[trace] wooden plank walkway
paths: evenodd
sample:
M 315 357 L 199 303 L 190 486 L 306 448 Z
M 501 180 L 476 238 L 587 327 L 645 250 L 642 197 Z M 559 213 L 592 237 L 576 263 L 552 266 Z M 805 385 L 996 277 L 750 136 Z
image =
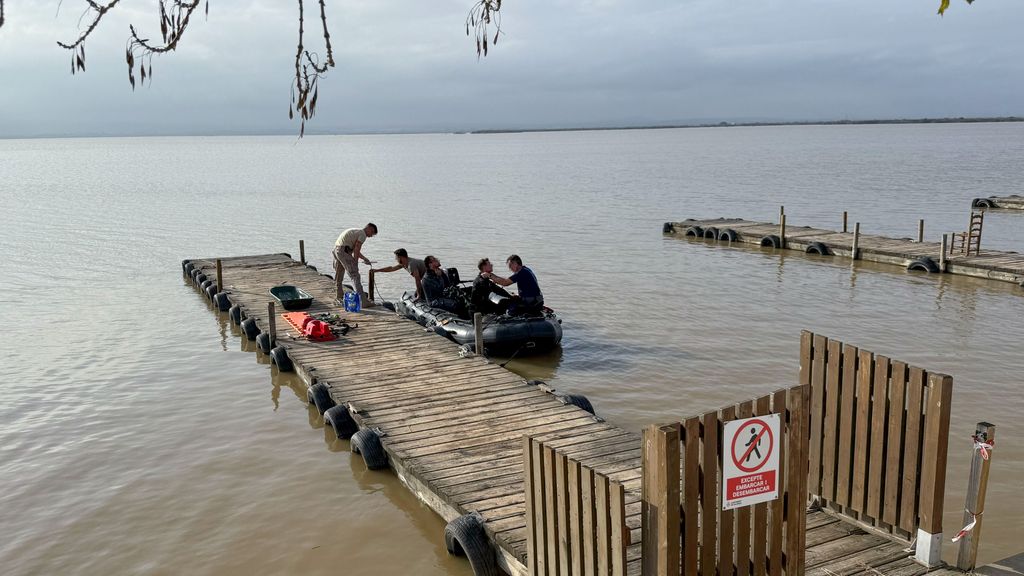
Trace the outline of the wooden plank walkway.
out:
M 1007 281 L 1024 285 L 1024 254 L 1010 251 L 998 251 L 982 249 L 979 255 L 947 257 L 947 273 Z M 907 238 L 900 239 L 862 233 L 859 238 L 858 253 L 861 260 L 897 265 L 905 268 L 916 259 L 928 257 L 938 264 L 940 260 L 941 246 L 939 242 L 917 242 Z M 688 229 L 695 226 L 705 229 L 715 226 L 719 231 L 734 230 L 737 242 L 759 245 L 766 236 L 779 235 L 780 227 L 775 223 L 720 218 L 703 220 L 689 219 L 679 222 L 666 223 L 664 230 L 666 234 L 685 237 Z M 823 243 L 832 255 L 851 258 L 854 232 L 840 232 L 809 227 L 786 226 L 785 248 L 803 252 L 813 243 Z
M 511 575 L 526 575 L 526 530 L 522 451 L 522 437 L 528 434 L 625 486 L 627 522 L 632 544 L 627 551 L 628 574 L 640 574 L 641 437 L 607 423 L 574 406 L 563 404 L 553 395 L 479 356 L 460 357 L 459 346 L 383 308 L 374 308 L 356 314 L 344 313 L 346 321 L 359 326 L 334 342 L 312 343 L 287 333 L 288 324 L 278 319 L 278 345 L 286 348 L 298 375 L 309 385 L 318 382 L 328 385 L 335 401 L 356 406 L 360 426 L 380 428 L 390 465 L 406 486 L 447 521 L 467 513 L 479 513 L 498 552 L 499 565 Z M 829 576 L 867 573 L 917 576 L 930 571 L 910 561 L 906 543 L 871 534 L 823 512 L 808 512 L 806 569 L 816 575 Z M 295 284 L 316 297 L 310 313 L 339 312 L 333 280 L 283 254 L 221 258 L 225 291 L 247 318 L 255 318 L 262 329 L 268 326 L 269 287 L 280 284 Z M 189 260 L 210 278 L 215 278 L 215 259 Z
M 986 208 L 1012 210 L 1024 210 L 1024 196 L 1014 194 L 1009 196 L 991 196 L 987 198 L 977 198 L 972 201 L 972 208 Z

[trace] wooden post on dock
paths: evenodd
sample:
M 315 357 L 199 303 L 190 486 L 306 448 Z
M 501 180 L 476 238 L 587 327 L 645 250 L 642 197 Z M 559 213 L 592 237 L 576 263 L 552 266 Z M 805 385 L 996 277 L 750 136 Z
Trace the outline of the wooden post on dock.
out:
M 304 247 L 304 240 L 299 239 L 299 243 L 300 263 L 304 265 L 306 264 L 305 252 Z
M 642 505 L 641 510 L 643 574 L 653 576 L 680 576 L 680 525 L 681 521 L 680 506 L 680 427 L 678 423 L 664 426 L 652 425 L 643 430 L 642 466 Z
M 917 240 L 918 243 L 922 243 L 924 240 L 924 235 L 925 219 L 919 219 L 918 239 Z
M 223 280 L 222 263 L 220 259 L 216 259 L 216 275 L 217 291 L 218 293 L 223 291 Z
M 369 278 L 368 285 L 368 296 L 370 301 L 374 301 L 375 287 L 375 273 L 373 269 L 371 269 L 368 274 Z
M 276 308 L 274 302 L 268 302 L 269 330 L 270 344 L 270 348 L 273 349 L 276 343 Z
M 992 451 L 990 447 L 994 445 L 995 435 L 995 426 L 986 422 L 981 422 L 977 424 L 974 439 L 976 444 L 972 460 L 965 507 L 964 522 L 965 527 L 973 522 L 973 528 L 960 538 L 957 560 L 957 568 L 966 572 L 972 571 L 975 567 L 985 505 L 985 501 Z M 983 455 L 982 450 L 987 451 L 987 457 Z M 988 445 L 983 447 L 978 444 Z
M 483 333 L 482 314 L 478 312 L 474 314 L 475 352 L 480 355 L 483 355 Z
M 860 223 L 856 221 L 854 228 L 854 237 L 851 252 L 851 260 L 857 260 L 858 258 L 860 236 Z
M 842 232 L 847 234 L 848 230 L 848 213 L 847 211 L 843 211 L 843 218 L 842 216 L 843 227 Z
M 939 266 L 940 272 L 945 273 L 947 268 L 946 256 L 948 247 L 948 234 L 943 234 L 941 242 L 941 251 L 939 261 Z
M 786 216 L 784 213 L 780 215 L 780 230 L 779 234 L 780 240 L 780 248 L 786 248 Z

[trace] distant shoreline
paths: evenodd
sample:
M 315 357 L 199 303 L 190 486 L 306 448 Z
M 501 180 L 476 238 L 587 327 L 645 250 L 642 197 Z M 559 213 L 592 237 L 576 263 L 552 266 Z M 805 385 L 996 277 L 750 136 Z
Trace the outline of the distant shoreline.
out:
M 462 134 L 498 134 L 521 133 L 582 131 L 621 130 L 643 130 L 697 128 L 762 127 L 775 126 L 816 126 L 853 125 L 904 124 L 935 124 L 1024 122 L 1024 117 L 1014 116 L 1005 117 L 943 118 L 892 119 L 856 120 L 803 121 L 753 122 L 727 122 L 692 124 L 618 126 L 606 127 L 575 127 L 553 128 L 511 129 L 486 129 L 455 133 Z

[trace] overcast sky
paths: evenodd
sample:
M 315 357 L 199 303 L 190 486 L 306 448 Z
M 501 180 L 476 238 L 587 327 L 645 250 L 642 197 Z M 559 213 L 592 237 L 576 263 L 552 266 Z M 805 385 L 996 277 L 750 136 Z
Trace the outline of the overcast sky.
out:
M 935 14 L 939 0 L 506 0 L 503 7 L 503 36 L 487 58 L 478 61 L 473 41 L 465 36 L 464 19 L 472 0 L 326 0 L 337 66 L 321 84 L 317 116 L 308 129 L 314 132 L 466 130 L 489 128 L 623 125 L 758 120 L 801 120 L 1024 115 L 1024 2 L 1003 0 L 954 1 L 944 18 Z M 210 18 L 194 20 L 177 52 L 154 60 L 155 82 L 131 92 L 123 52 L 130 22 L 152 37 L 160 37 L 154 0 L 123 0 L 86 44 L 87 72 L 71 76 L 68 55 L 55 41 L 74 39 L 85 3 L 73 0 L 7 0 L 7 23 L 0 31 L 0 137 L 50 135 L 294 133 L 298 126 L 287 117 L 297 30 L 297 3 L 293 0 L 210 0 Z M 307 15 L 307 44 L 315 44 L 318 22 Z

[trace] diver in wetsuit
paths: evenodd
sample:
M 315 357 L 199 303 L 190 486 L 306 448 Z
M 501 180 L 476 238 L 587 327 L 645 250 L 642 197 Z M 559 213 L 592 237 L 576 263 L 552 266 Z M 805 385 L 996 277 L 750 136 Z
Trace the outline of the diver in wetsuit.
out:
M 440 260 L 429 254 L 423 260 L 426 266 L 426 272 L 421 280 L 425 299 L 430 306 L 458 314 L 460 307 L 458 301 L 450 297 L 449 291 L 454 285 L 448 275 L 441 267 Z
M 507 301 L 501 304 L 497 304 L 491 300 L 491 295 L 496 294 L 502 298 L 507 299 L 511 298 L 509 293 L 491 281 L 490 277 L 493 267 L 488 258 L 483 258 L 478 263 L 479 275 L 474 279 L 471 295 L 471 303 L 472 311 L 484 314 L 497 314 L 504 313 L 507 308 Z

